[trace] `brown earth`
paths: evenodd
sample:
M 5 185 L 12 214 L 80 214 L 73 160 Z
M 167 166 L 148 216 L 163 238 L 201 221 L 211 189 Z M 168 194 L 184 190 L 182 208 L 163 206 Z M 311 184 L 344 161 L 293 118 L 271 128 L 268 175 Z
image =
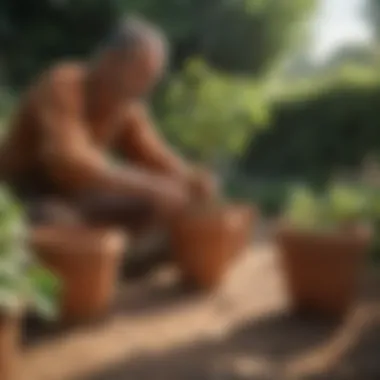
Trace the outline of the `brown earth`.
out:
M 296 318 L 289 313 L 275 250 L 268 244 L 260 242 L 242 256 L 227 278 L 222 289 L 212 296 L 197 296 L 184 293 L 176 282 L 176 274 L 170 269 L 165 269 L 148 279 L 124 285 L 120 292 L 116 308 L 105 321 L 95 326 L 72 329 L 57 333 L 29 338 L 21 366 L 20 379 L 25 380 L 188 380 L 265 380 L 307 379 L 314 380 L 380 380 L 380 275 L 375 276 L 369 275 L 363 285 L 362 297 L 356 309 L 350 314 L 345 322 L 340 324 L 308 318 Z

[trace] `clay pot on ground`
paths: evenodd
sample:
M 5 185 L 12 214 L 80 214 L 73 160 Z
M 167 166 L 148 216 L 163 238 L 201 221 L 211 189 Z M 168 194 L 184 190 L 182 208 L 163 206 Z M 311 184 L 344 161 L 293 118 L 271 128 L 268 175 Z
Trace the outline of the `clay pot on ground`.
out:
M 186 283 L 201 289 L 211 290 L 218 286 L 222 280 L 231 263 L 232 259 L 248 245 L 251 237 L 255 211 L 251 207 L 243 205 L 210 205 L 189 210 L 180 217 L 172 227 L 172 249 L 175 260 Z
M 281 227 L 276 235 L 286 282 L 293 307 L 297 312 L 312 312 L 322 315 L 339 318 L 344 316 L 354 304 L 357 296 L 359 280 L 371 238 L 370 232 L 366 229 L 357 228 L 343 229 L 332 232 L 300 231 L 296 229 Z
M 60 278 L 62 287 L 61 300 L 61 317 L 65 322 L 74 323 L 97 319 L 106 314 L 113 299 L 118 277 L 118 272 L 125 246 L 125 240 L 124 235 L 118 232 L 100 229 L 91 230 L 78 228 L 52 227 L 42 227 L 35 230 L 33 234 L 33 247 L 41 262 Z
M 0 315 L 0 380 L 10 380 L 17 379 L 16 368 L 17 370 L 17 362 L 19 358 L 20 348 L 20 344 L 21 326 L 19 322 L 19 318 L 14 316 Z

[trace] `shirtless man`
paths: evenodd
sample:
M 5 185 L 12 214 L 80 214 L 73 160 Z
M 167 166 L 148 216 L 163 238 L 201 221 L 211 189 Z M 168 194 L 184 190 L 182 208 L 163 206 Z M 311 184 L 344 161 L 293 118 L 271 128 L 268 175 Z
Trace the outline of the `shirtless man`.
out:
M 51 240 L 70 242 L 70 235 L 66 227 L 70 225 L 82 225 L 90 231 L 100 225 L 110 229 L 122 227 L 136 233 L 151 226 L 167 223 L 192 200 L 199 200 L 213 196 L 216 190 L 211 176 L 200 170 L 196 170 L 171 151 L 153 127 L 148 110 L 143 100 L 160 78 L 166 65 L 166 42 L 159 30 L 147 23 L 136 20 L 129 20 L 120 25 L 93 60 L 86 64 L 71 62 L 61 64 L 49 70 L 38 79 L 22 99 L 9 135 L 6 139 L 0 152 L 2 174 L 26 206 L 33 226 L 50 227 Z M 124 166 L 113 164 L 107 158 L 107 152 L 117 150 L 130 161 Z

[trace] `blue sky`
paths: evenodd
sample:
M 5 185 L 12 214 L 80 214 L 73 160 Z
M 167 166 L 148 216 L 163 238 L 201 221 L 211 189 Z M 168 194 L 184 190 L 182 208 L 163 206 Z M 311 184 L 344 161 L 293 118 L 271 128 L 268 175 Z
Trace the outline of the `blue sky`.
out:
M 365 43 L 370 40 L 371 34 L 369 29 L 362 18 L 363 10 L 366 0 L 320 0 L 320 5 L 313 28 L 313 32 L 314 42 L 312 50 L 312 54 L 315 59 L 322 60 L 339 47 L 347 43 Z

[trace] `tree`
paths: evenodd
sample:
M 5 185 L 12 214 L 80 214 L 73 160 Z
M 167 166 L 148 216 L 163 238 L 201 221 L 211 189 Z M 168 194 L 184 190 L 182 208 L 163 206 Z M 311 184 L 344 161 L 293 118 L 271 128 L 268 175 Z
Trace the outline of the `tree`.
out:
M 203 56 L 208 63 L 222 70 L 258 74 L 264 70 L 295 42 L 297 37 L 301 36 L 302 23 L 314 8 L 315 0 L 295 0 L 289 1 L 267 0 L 184 0 L 180 2 L 176 0 L 163 0 L 159 2 L 152 0 L 120 0 L 123 10 L 139 12 L 149 17 L 154 21 L 163 26 L 174 44 L 176 61 L 181 64 L 186 58 L 196 55 Z
M 376 51 L 375 52 L 372 46 L 360 44 L 351 44 L 341 47 L 326 63 L 324 69 L 327 70 L 336 69 L 342 66 L 349 64 L 364 66 L 373 66 L 378 59 L 378 55 Z
M 30 77 L 55 60 L 64 56 L 85 57 L 106 34 L 121 14 L 133 12 L 139 13 L 162 26 L 169 36 L 173 46 L 174 67 L 179 68 L 192 55 L 201 55 L 213 66 L 228 71 L 247 72 L 257 74 L 262 72 L 273 62 L 301 35 L 300 30 L 301 21 L 313 8 L 315 0 L 294 0 L 290 1 L 266 0 L 77 0 L 1 0 L 0 5 L 0 37 L 8 71 L 10 84 L 24 84 Z
M 55 61 L 64 57 L 82 57 L 87 54 L 98 44 L 108 31 L 110 26 L 117 16 L 117 12 L 111 1 L 105 0 L 90 1 L 86 0 L 41 0 L 37 1 L 29 0 L 1 0 L 0 5 L 0 39 L 6 72 L 9 85 L 25 85 L 31 77 Z
M 364 12 L 367 19 L 370 23 L 373 30 L 377 39 L 380 39 L 380 0 L 367 0 L 366 5 Z
M 254 130 L 264 126 L 268 116 L 266 105 L 261 95 L 259 84 L 249 80 L 245 80 L 218 73 L 210 68 L 198 58 L 188 62 L 183 73 L 174 75 L 168 87 L 161 112 L 161 125 L 169 139 L 196 158 L 206 162 L 213 163 L 221 157 L 235 157 L 244 151 L 245 145 Z
M 318 72 L 318 68 L 316 64 L 308 53 L 303 50 L 296 54 L 292 58 L 288 63 L 283 72 L 283 76 L 287 79 L 293 80 L 296 79 L 301 79 L 310 77 L 314 75 Z

